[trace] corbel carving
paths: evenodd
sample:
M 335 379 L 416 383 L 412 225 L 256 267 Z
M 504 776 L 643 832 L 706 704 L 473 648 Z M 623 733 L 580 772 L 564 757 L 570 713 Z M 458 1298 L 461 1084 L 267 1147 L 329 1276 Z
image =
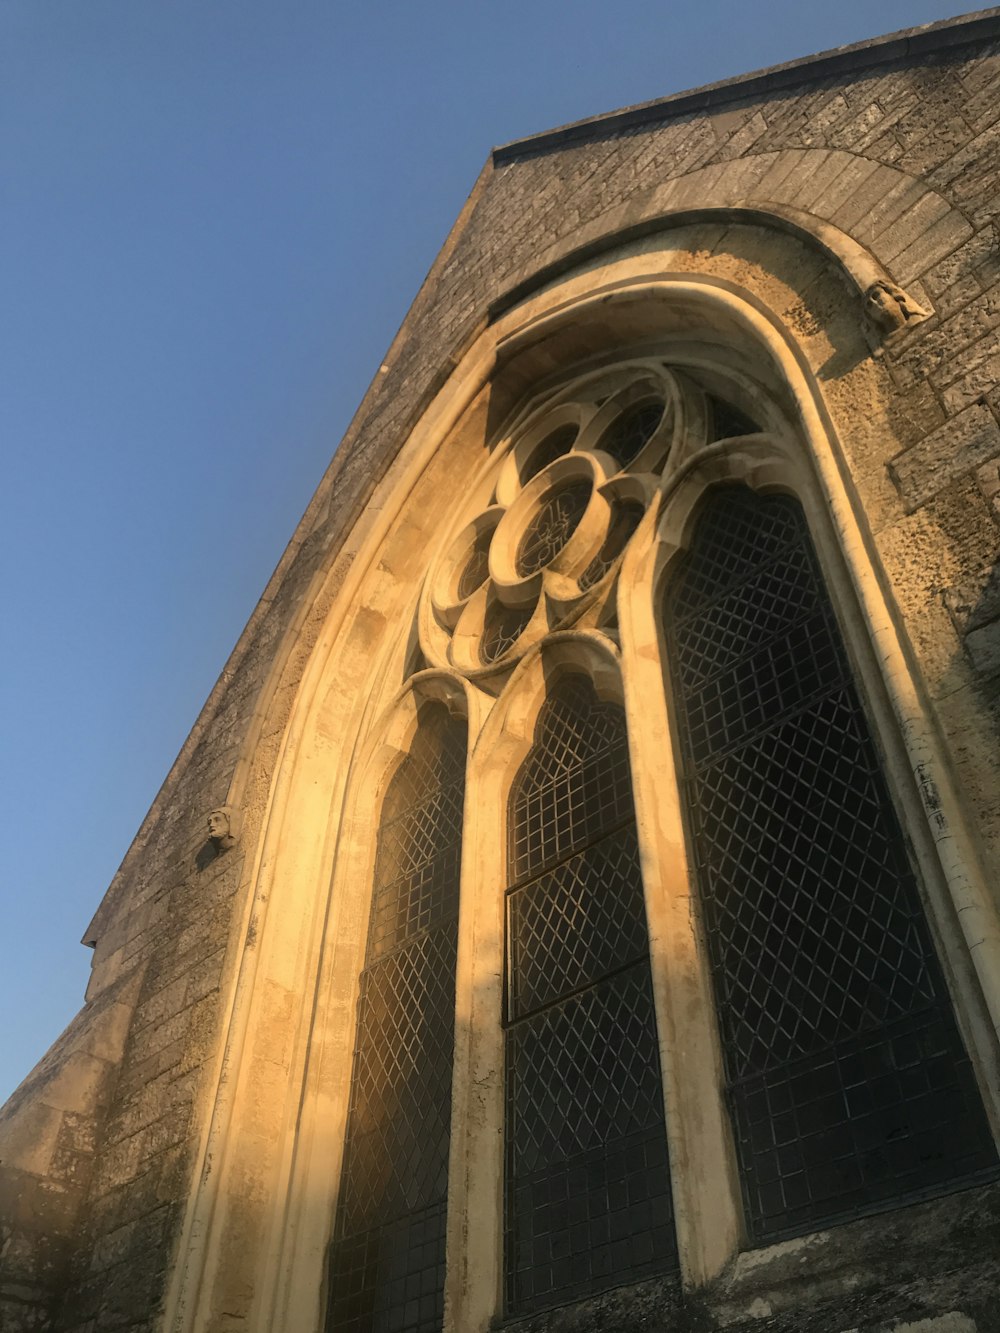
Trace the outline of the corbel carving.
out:
M 913 324 L 921 322 L 928 317 L 928 313 L 901 288 L 887 279 L 880 278 L 869 285 L 864 294 L 864 309 L 871 323 L 883 339 Z
M 209 812 L 206 822 L 210 841 L 217 852 L 224 852 L 236 844 L 240 830 L 240 820 L 239 813 L 233 806 L 225 805 Z

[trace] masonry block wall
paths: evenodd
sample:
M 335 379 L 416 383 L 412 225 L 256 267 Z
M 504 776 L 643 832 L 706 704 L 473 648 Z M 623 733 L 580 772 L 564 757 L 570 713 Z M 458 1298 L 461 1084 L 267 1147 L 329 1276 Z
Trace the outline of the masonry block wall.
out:
M 211 1106 L 234 971 L 254 928 L 248 893 L 284 719 L 335 587 L 323 575 L 350 566 L 349 534 L 373 489 L 466 343 L 538 273 L 555 273 L 598 247 L 603 235 L 642 236 L 670 211 L 774 206 L 800 211 L 842 230 L 878 259 L 932 315 L 890 341 L 876 366 L 891 407 L 891 427 L 868 455 L 850 460 L 876 542 L 987 855 L 1000 862 L 997 755 L 1000 738 L 1000 43 L 1000 13 L 873 43 L 497 150 L 424 286 L 257 610 L 86 934 L 95 951 L 92 984 L 83 1011 L 0 1114 L 0 1328 L 85 1333 L 158 1329 L 177 1240 L 194 1179 L 197 1143 Z M 238 845 L 213 857 L 206 843 L 205 815 L 228 798 L 239 800 L 245 824 Z M 800 293 L 803 328 L 828 321 L 819 284 Z M 968 1323 L 948 1327 L 1000 1328 L 981 1291 Z M 828 392 L 836 402 L 839 367 L 831 366 Z

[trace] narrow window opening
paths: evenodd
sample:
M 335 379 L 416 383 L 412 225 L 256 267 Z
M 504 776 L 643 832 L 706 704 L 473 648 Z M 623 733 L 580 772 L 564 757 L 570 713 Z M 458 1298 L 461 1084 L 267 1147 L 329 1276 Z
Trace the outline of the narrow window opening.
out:
M 344 1162 L 331 1260 L 327 1333 L 437 1333 L 442 1328 L 447 1187 L 454 1035 L 455 973 L 467 724 L 450 716 L 444 704 L 436 702 L 422 706 L 412 747 L 387 787 L 379 824 L 368 941 L 361 986 Z
M 757 1239 L 789 1235 L 972 1182 L 995 1172 L 998 1161 L 970 1064 L 961 1042 L 901 832 L 799 504 L 788 496 L 759 496 L 741 486 L 716 492 L 702 514 L 691 549 L 666 591 L 664 613 L 684 762 L 684 790 L 723 1045 L 725 1068 L 749 1228 Z
M 538 1310 L 677 1266 L 661 1080 L 651 988 L 647 932 L 623 710 L 599 701 L 588 678 L 568 674 L 553 689 L 539 716 L 534 745 L 513 783 L 509 811 L 509 887 L 507 895 L 506 1093 L 506 1307 L 511 1314 Z

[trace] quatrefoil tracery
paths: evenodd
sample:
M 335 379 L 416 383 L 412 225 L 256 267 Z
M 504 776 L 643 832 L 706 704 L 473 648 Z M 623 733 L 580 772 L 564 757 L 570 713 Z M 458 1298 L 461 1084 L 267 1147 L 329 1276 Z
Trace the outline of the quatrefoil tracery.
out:
M 710 436 L 712 411 L 706 395 L 693 382 L 655 362 L 646 361 L 593 375 L 567 389 L 552 403 L 530 415 L 504 444 L 492 503 L 464 525 L 450 542 L 425 586 L 421 619 L 421 646 L 428 661 L 478 676 L 506 668 L 550 630 L 570 623 L 612 587 L 618 564 L 662 482 L 663 471 Z

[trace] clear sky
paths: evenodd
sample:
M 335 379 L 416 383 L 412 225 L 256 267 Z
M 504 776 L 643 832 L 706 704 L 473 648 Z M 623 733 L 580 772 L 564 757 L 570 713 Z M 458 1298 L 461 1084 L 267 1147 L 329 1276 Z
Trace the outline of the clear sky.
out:
M 962 11 L 933 0 L 769 0 L 660 0 L 504 0 L 503 5 L 461 0 L 5 0 L 0 7 L 0 494 L 4 581 L 0 707 L 0 802 L 4 832 L 0 982 L 0 1100 L 32 1066 L 81 1004 L 91 953 L 78 942 L 236 639 L 492 145 L 601 112 Z

